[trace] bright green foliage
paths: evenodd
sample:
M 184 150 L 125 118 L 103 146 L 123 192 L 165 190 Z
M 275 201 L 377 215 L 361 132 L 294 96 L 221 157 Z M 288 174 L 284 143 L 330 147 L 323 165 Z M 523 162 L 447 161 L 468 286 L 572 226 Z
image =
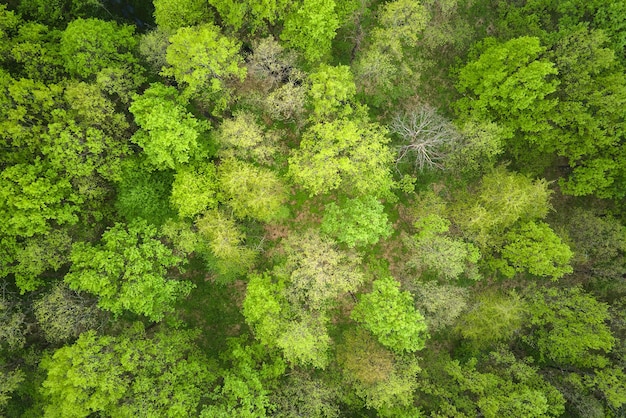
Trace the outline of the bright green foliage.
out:
M 356 93 L 356 89 L 350 67 L 344 65 L 336 66 L 330 66 L 322 63 L 309 77 L 311 84 L 309 92 L 309 96 L 314 110 L 315 120 L 319 120 L 337 115 L 342 116 L 346 116 L 353 112 L 350 105 Z
M 283 0 L 247 0 L 243 1 L 231 0 L 209 0 L 208 2 L 217 10 L 225 25 L 232 27 L 236 31 L 245 28 L 247 32 L 254 34 L 257 30 L 262 29 L 267 25 L 273 25 L 279 20 L 283 19 L 285 13 L 291 5 L 289 1 Z
M 273 282 L 271 277 L 267 274 L 260 275 L 256 274 L 250 276 L 246 291 L 246 296 L 243 303 L 243 314 L 248 324 L 253 328 L 255 336 L 259 341 L 265 345 L 271 345 L 276 339 L 282 330 L 284 324 L 280 319 L 280 315 L 286 300 L 281 294 L 284 285 Z
M 511 277 L 517 272 L 527 271 L 531 274 L 537 276 L 548 276 L 555 280 L 573 271 L 570 264 L 573 254 L 568 245 L 562 242 L 560 237 L 546 223 L 540 222 L 536 223 L 531 221 L 522 225 L 506 234 L 505 239 L 507 243 L 501 250 L 502 257 L 509 264 L 501 269 L 504 275 Z
M 327 353 L 332 341 L 325 326 L 326 318 L 318 318 L 310 316 L 305 316 L 298 320 L 286 322 L 283 326 L 282 332 L 275 343 L 283 352 L 286 361 L 293 365 L 312 366 L 316 368 L 323 369 L 327 366 L 329 360 Z
M 78 243 L 73 246 L 71 255 L 72 265 L 70 271 L 65 277 L 65 282 L 74 290 L 88 291 L 99 297 L 98 307 L 118 315 L 126 310 L 144 315 L 153 321 L 160 321 L 166 313 L 172 311 L 176 301 L 188 295 L 193 287 L 191 283 L 167 279 L 168 269 L 178 266 L 182 260 L 158 240 L 156 228 L 142 221 L 127 225 L 117 224 L 102 235 L 102 244 L 96 245 L 85 243 Z
M 235 157 L 242 160 L 249 160 L 264 164 L 270 163 L 277 150 L 273 136 L 266 133 L 259 124 L 254 114 L 247 112 L 237 112 L 234 118 L 224 120 L 221 125 L 219 134 L 217 139 L 222 147 L 219 154 L 225 157 Z
M 21 19 L 13 10 L 7 10 L 7 5 L 3 4 L 0 7 L 0 62 L 4 61 L 10 53 L 11 45 L 9 40 L 17 31 L 21 23 L 22 25 Z
M 23 0 L 19 2 L 18 11 L 22 14 L 28 16 L 29 20 L 33 20 L 49 24 L 56 25 L 79 17 L 88 16 L 96 16 L 102 12 L 102 3 L 98 0 Z
M 131 329 L 116 337 L 98 335 L 92 331 L 83 333 L 73 345 L 63 347 L 42 362 L 41 367 L 48 373 L 41 390 L 46 400 L 44 408 L 46 417 L 81 417 L 93 414 L 102 413 L 113 416 L 194 416 L 208 385 L 215 379 L 207 360 L 193 342 L 198 333 L 186 331 L 161 331 L 149 336 L 138 322 Z
M 595 298 L 578 287 L 568 288 L 569 289 L 543 288 L 528 297 L 531 332 L 525 339 L 538 351 L 540 361 L 565 366 L 570 365 L 580 367 L 604 367 L 608 361 L 600 352 L 610 352 L 614 344 L 615 340 L 605 322 L 609 319 L 608 306 L 604 303 L 598 302 Z
M 503 294 L 492 292 L 485 292 L 479 296 L 470 309 L 461 316 L 457 329 L 463 337 L 471 341 L 473 346 L 483 348 L 488 347 L 498 342 L 505 342 L 511 339 L 520 330 L 525 319 L 525 312 L 526 306 L 523 300 L 515 293 Z
M 47 341 L 54 344 L 67 341 L 73 338 L 78 338 L 83 332 L 95 328 L 103 322 L 102 312 L 96 306 L 96 300 L 72 291 L 64 283 L 58 283 L 47 293 L 33 304 L 35 318 Z
M 445 366 L 445 372 L 453 379 L 455 384 L 465 394 L 458 397 L 451 393 L 444 402 L 457 402 L 461 405 L 467 406 L 458 401 L 468 394 L 472 399 L 475 411 L 467 411 L 469 416 L 479 415 L 488 418 L 513 417 L 526 417 L 533 418 L 562 416 L 564 409 L 564 400 L 561 394 L 544 380 L 535 368 L 524 362 L 517 360 L 513 354 L 506 352 L 492 352 L 488 362 L 484 365 L 478 365 L 476 359 L 472 359 L 465 365 L 456 360 L 448 362 Z
M 373 47 L 394 55 L 398 59 L 402 58 L 403 54 L 402 47 L 412 47 L 416 46 L 421 34 L 427 25 L 429 18 L 428 13 L 424 7 L 418 1 L 410 0 L 396 0 L 383 4 L 379 13 L 379 23 L 381 27 L 374 31 Z
M 207 163 L 198 167 L 190 166 L 186 166 L 182 168 L 175 174 L 170 201 L 177 210 L 180 217 L 193 217 L 207 209 L 215 209 L 218 203 L 216 198 L 217 188 L 217 177 L 215 165 Z
M 153 83 L 141 96 L 137 96 L 129 109 L 133 113 L 136 122 L 142 129 L 133 135 L 131 140 L 141 146 L 144 150 L 148 159 L 157 169 L 174 168 L 180 164 L 188 161 L 198 146 L 198 138 L 206 126 L 203 122 L 199 121 L 185 109 L 184 102 L 178 95 L 177 90 L 173 87 L 165 86 L 159 83 Z
M 391 277 L 373 281 L 373 289 L 371 293 L 362 295 L 352 312 L 351 318 L 361 323 L 384 345 L 399 353 L 404 351 L 411 352 L 420 350 L 424 348 L 427 335 L 427 326 L 423 316 L 415 310 L 413 299 L 409 292 L 401 291 L 399 283 Z
M 246 236 L 240 229 L 232 218 L 227 217 L 223 213 L 216 210 L 211 210 L 207 212 L 195 222 L 200 235 L 205 241 L 200 243 L 202 255 L 209 258 L 214 257 L 216 260 L 213 266 L 220 276 L 218 279 L 224 282 L 246 273 L 254 263 L 257 251 L 244 245 Z M 201 248 L 206 246 L 206 251 Z
M 170 31 L 175 31 L 181 27 L 192 26 L 202 23 L 208 20 L 210 16 L 206 1 L 202 0 L 154 0 L 154 19 L 159 28 Z
M 374 408 L 381 411 L 390 408 L 410 405 L 413 400 L 413 392 L 416 386 L 416 376 L 420 369 L 416 358 L 410 355 L 402 356 L 395 355 L 380 344 L 366 331 L 358 329 L 349 331 L 344 334 L 344 340 L 337 350 L 337 358 L 344 380 L 353 387 L 358 396 L 363 399 L 368 408 Z
M 454 212 L 455 221 L 460 225 L 464 233 L 482 247 L 499 245 L 502 241 L 504 233 L 517 223 L 544 218 L 550 209 L 549 199 L 552 191 L 548 189 L 548 182 L 543 179 L 532 180 L 522 174 L 509 172 L 503 167 L 499 167 L 483 177 L 482 182 L 476 195 L 468 196 Z
M 450 221 L 435 214 L 430 214 L 418 219 L 414 225 L 419 231 L 414 237 L 404 237 L 404 242 L 409 250 L 408 258 L 406 262 L 407 267 L 414 270 L 418 275 L 428 272 L 434 273 L 441 278 L 448 280 L 453 280 L 465 273 L 469 278 L 476 280 L 481 279 L 474 265 L 480 260 L 480 252 L 476 246 L 463 240 L 445 235 L 450 227 Z
M 297 418 L 301 417 L 322 418 L 336 418 L 340 417 L 340 411 L 338 403 L 338 398 L 340 390 L 333 381 L 327 381 L 301 370 L 296 369 L 290 371 L 280 386 L 274 392 L 271 397 L 271 401 L 275 408 L 274 416 L 282 418 Z
M 199 26 L 191 27 L 183 27 L 170 37 L 170 45 L 167 49 L 166 59 L 169 66 L 163 69 L 162 75 L 173 76 L 180 85 L 187 88 L 186 96 L 207 96 L 213 103 L 216 111 L 224 110 L 229 100 L 227 82 L 233 80 L 244 80 L 247 70 L 241 66 L 242 60 L 239 54 L 240 44 L 234 40 L 223 36 L 217 27 L 209 23 Z
M 220 164 L 218 176 L 222 195 L 221 200 L 232 208 L 236 216 L 240 218 L 248 217 L 265 222 L 269 222 L 281 218 L 284 213 L 283 204 L 287 197 L 287 190 L 280 178 L 271 170 L 257 167 L 251 164 L 233 159 L 227 159 Z
M 336 4 L 334 0 L 303 0 L 301 6 L 286 16 L 283 30 L 280 36 L 289 46 L 302 52 L 306 60 L 312 63 L 318 62 L 328 55 L 331 49 L 331 43 L 334 38 L 340 23 L 335 10 Z
M 134 27 L 125 25 L 119 26 L 115 22 L 96 19 L 77 19 L 69 23 L 62 36 L 60 50 L 66 70 L 72 75 L 87 78 L 97 73 L 102 69 L 108 67 L 120 67 L 134 64 L 136 60 L 132 53 L 137 43 L 134 37 Z
M 80 197 L 75 194 L 68 179 L 61 177 L 53 170 L 43 162 L 36 160 L 31 164 L 19 164 L 7 167 L 0 174 L 0 218 L 4 219 L 0 224 L 0 232 L 12 236 L 31 236 L 46 233 L 50 230 L 52 222 L 59 224 L 76 224 L 78 220 L 76 213 L 78 209 L 77 204 L 81 202 Z
M 520 37 L 501 44 L 486 43 L 487 47 L 477 59 L 469 63 L 460 70 L 457 86 L 460 93 L 464 93 L 465 97 L 459 100 L 455 106 L 463 117 L 470 116 L 477 121 L 496 122 L 506 130 L 507 136 L 511 137 L 517 134 L 527 134 L 532 141 L 533 136 L 550 128 L 547 117 L 557 104 L 556 100 L 545 97 L 555 92 L 558 82 L 551 80 L 551 76 L 557 74 L 557 70 L 552 63 L 539 58 L 546 49 L 541 46 L 538 38 L 528 37 Z
M 244 338 L 233 338 L 228 340 L 228 350 L 222 354 L 222 358 L 230 367 L 223 371 L 223 384 L 210 395 L 215 404 L 204 408 L 200 417 L 212 418 L 219 417 L 239 417 L 244 418 L 265 417 L 271 408 L 269 396 L 271 388 L 280 375 L 284 374 L 286 367 L 284 361 L 273 353 L 269 353 L 265 347 L 257 343 L 247 343 Z
M 328 203 L 326 206 L 321 226 L 321 231 L 344 243 L 350 248 L 357 246 L 364 246 L 377 244 L 380 238 L 387 238 L 392 235 L 393 230 L 392 226 L 389 222 L 383 206 L 377 199 L 371 196 L 367 196 L 359 198 L 345 200 L 338 205 L 333 202 Z
M 314 195 L 330 192 L 339 188 L 353 195 L 369 194 L 375 196 L 387 195 L 393 183 L 389 167 L 393 159 L 393 154 L 387 146 L 388 140 L 385 129 L 374 123 L 339 119 L 330 122 L 318 123 L 312 126 L 304 133 L 300 146 L 289 159 L 289 172 L 293 179 Z
M 44 81 L 55 81 L 59 80 L 64 72 L 64 62 L 59 51 L 59 42 L 61 38 L 62 32 L 57 30 L 53 30 L 40 23 L 31 22 L 20 25 L 18 35 L 12 38 L 12 42 L 6 42 L 6 48 L 10 48 L 10 54 L 13 60 L 21 66 L 21 73 L 24 77 Z M 3 52 L 0 48 L 0 58 Z
M 312 231 L 301 234 L 294 234 L 287 239 L 284 244 L 284 250 L 287 257 L 286 262 L 275 270 L 276 275 L 284 279 L 286 284 L 284 292 L 292 307 L 301 306 L 314 311 L 322 311 L 345 293 L 356 291 L 363 282 L 365 278 L 358 265 L 361 260 L 357 255 L 339 250 L 333 241 Z

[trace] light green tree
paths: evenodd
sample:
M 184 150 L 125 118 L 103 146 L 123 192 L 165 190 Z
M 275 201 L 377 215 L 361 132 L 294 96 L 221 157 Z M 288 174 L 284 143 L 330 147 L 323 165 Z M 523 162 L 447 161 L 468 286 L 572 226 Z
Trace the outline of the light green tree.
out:
M 179 266 L 182 260 L 158 240 L 156 228 L 143 221 L 137 221 L 128 225 L 117 224 L 105 232 L 102 237 L 102 243 L 97 245 L 81 242 L 74 244 L 71 254 L 72 265 L 64 280 L 74 290 L 86 291 L 98 296 L 98 306 L 119 315 L 126 310 L 143 315 L 153 321 L 161 321 L 166 313 L 172 311 L 176 302 L 189 294 L 193 286 L 190 282 L 168 279 L 168 269 Z
M 200 0 L 186 0 L 182 1 L 172 0 L 156 0 L 153 2 L 154 8 L 154 19 L 157 26 L 161 29 L 173 32 L 182 27 L 187 27 L 196 25 L 207 21 L 210 17 L 209 9 L 207 2 Z
M 371 293 L 362 295 L 351 313 L 351 318 L 360 323 L 376 337 L 380 343 L 398 353 L 419 351 L 424 348 L 427 337 L 427 326 L 423 315 L 415 310 L 413 298 L 409 292 L 400 290 L 400 284 L 392 276 L 373 281 L 373 289 Z
M 350 105 L 356 93 L 356 89 L 350 67 L 344 65 L 336 66 L 330 66 L 326 64 L 321 64 L 309 77 L 311 84 L 308 94 L 313 108 L 315 121 L 336 116 L 347 116 L 353 111 Z
M 387 195 L 393 183 L 390 168 L 393 156 L 387 145 L 389 141 L 385 129 L 375 123 L 339 119 L 333 121 L 314 124 L 304 134 L 299 148 L 295 150 L 289 159 L 289 172 L 292 178 L 306 189 L 313 195 L 327 193 L 339 188 L 351 195 L 370 194 L 376 196 Z
M 201 213 L 207 209 L 216 209 L 218 204 L 217 195 L 218 184 L 216 167 L 211 163 L 197 166 L 185 166 L 178 170 L 174 177 L 174 181 L 172 185 L 172 192 L 170 197 L 170 201 L 177 210 L 180 217 L 193 217 Z

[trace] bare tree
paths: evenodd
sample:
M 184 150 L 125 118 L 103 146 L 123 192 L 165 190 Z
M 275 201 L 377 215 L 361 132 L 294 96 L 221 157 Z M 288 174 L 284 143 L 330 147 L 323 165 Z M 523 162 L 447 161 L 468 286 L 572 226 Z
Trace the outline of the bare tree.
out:
M 396 159 L 396 169 L 402 161 L 409 159 L 415 168 L 422 171 L 426 168 L 444 169 L 443 162 L 462 141 L 462 137 L 457 131 L 453 124 L 438 114 L 435 109 L 427 105 L 422 105 L 411 110 L 396 115 L 389 126 L 391 134 L 396 134 L 401 138 L 401 142 L 398 146 L 398 155 Z

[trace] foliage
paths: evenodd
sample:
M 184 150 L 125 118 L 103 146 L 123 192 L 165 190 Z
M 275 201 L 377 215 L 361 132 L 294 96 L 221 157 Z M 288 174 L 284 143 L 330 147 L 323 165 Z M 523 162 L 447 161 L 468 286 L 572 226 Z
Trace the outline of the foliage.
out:
M 218 136 L 218 141 L 222 147 L 220 154 L 224 157 L 233 157 L 243 160 L 255 161 L 262 164 L 267 164 L 272 162 L 273 157 L 277 150 L 274 137 L 263 130 L 252 113 L 246 112 L 239 112 L 231 119 L 227 119 L 222 122 Z
M 414 290 L 416 307 L 424 316 L 429 330 L 433 333 L 453 324 L 462 314 L 468 304 L 469 293 L 468 289 L 448 284 L 441 285 L 432 281 L 422 283 L 417 283 Z
M 333 383 L 314 376 L 306 371 L 296 369 L 291 371 L 281 384 L 271 396 L 271 400 L 275 408 L 274 416 L 282 418 L 295 418 L 305 416 L 313 418 L 335 418 L 341 416 L 338 401 L 339 389 Z
M 334 67 L 322 64 L 309 76 L 311 83 L 309 95 L 313 108 L 315 121 L 331 117 L 337 114 L 340 116 L 348 116 L 352 111 L 350 104 L 356 93 L 356 87 L 355 87 L 352 74 L 348 66 L 338 66 Z
M 374 123 L 339 119 L 334 121 L 316 123 L 304 133 L 299 149 L 295 150 L 289 159 L 289 172 L 294 181 L 301 185 L 313 195 L 327 193 L 339 188 L 352 195 L 369 194 L 375 196 L 386 195 L 393 184 L 389 167 L 393 157 L 386 145 L 389 141 L 383 128 Z
M 197 119 L 190 113 L 186 111 L 184 99 L 180 98 L 176 89 L 159 83 L 154 83 L 140 96 L 136 96 L 129 110 L 133 113 L 136 123 L 142 128 L 133 135 L 132 140 L 143 148 L 148 161 L 158 169 L 173 168 L 189 161 L 194 152 L 198 147 L 199 136 L 207 126 Z
M 206 359 L 193 342 L 198 333 L 187 331 L 174 331 L 162 330 L 149 336 L 140 324 L 136 324 L 118 337 L 100 336 L 91 331 L 82 334 L 74 344 L 60 348 L 54 354 L 43 361 L 41 367 L 48 372 L 41 391 L 46 398 L 45 414 L 52 417 L 71 416 L 84 416 L 100 412 L 118 416 L 126 416 L 147 414 L 154 416 L 172 416 L 195 414 L 207 386 L 214 380 L 214 375 Z
M 413 308 L 414 303 L 410 293 L 400 291 L 398 282 L 391 277 L 374 280 L 372 292 L 361 296 L 357 304 L 351 314 L 351 318 L 361 323 L 385 346 L 399 353 L 404 351 L 411 352 L 420 350 L 424 348 L 427 335 L 427 326 L 423 316 Z
M 210 16 L 206 2 L 197 0 L 187 0 L 183 1 L 173 0 L 154 0 L 154 18 L 155 22 L 160 29 L 171 31 L 175 31 L 180 28 L 197 25 L 207 21 Z
M 380 238 L 387 238 L 392 234 L 393 229 L 387 218 L 382 204 L 375 198 L 371 196 L 366 196 L 359 198 L 345 200 L 338 205 L 333 202 L 328 203 L 325 208 L 324 217 L 320 226 L 322 232 L 331 236 L 341 242 L 346 244 L 350 248 L 359 247 L 376 244 Z
M 529 297 L 529 316 L 530 333 L 525 339 L 537 350 L 540 361 L 552 363 L 563 366 L 570 365 L 580 367 L 604 367 L 608 361 L 599 352 L 610 352 L 614 344 L 615 340 L 606 324 L 609 317 L 608 306 L 604 303 L 600 302 L 577 286 L 568 289 L 546 288 L 539 289 Z
M 160 73 L 165 76 L 173 76 L 180 85 L 186 87 L 185 97 L 202 96 L 207 96 L 216 112 L 224 110 L 229 100 L 228 82 L 232 80 L 244 80 L 247 71 L 240 65 L 242 60 L 238 53 L 240 48 L 240 43 L 221 34 L 219 28 L 210 23 L 192 27 L 182 27 L 169 39 L 170 43 L 167 49 L 166 61 L 168 66 Z
M 138 221 L 127 225 L 117 224 L 105 232 L 102 237 L 102 244 L 98 245 L 81 242 L 74 244 L 71 254 L 72 266 L 64 280 L 74 290 L 86 291 L 98 295 L 98 306 L 117 315 L 126 310 L 144 315 L 153 321 L 161 321 L 166 313 L 173 311 L 175 302 L 189 294 L 193 285 L 188 282 L 168 279 L 168 269 L 178 266 L 182 260 L 158 240 L 156 228 L 143 221 Z
M 62 36 L 60 46 L 60 51 L 66 69 L 70 74 L 86 79 L 107 67 L 117 67 L 134 64 L 136 60 L 133 55 L 133 51 L 137 43 L 134 37 L 134 27 L 126 25 L 119 26 L 115 22 L 91 19 L 76 19 L 69 23 Z
M 218 201 L 216 196 L 218 187 L 216 167 L 213 164 L 209 163 L 200 167 L 186 166 L 177 171 L 172 184 L 172 190 L 170 201 L 177 210 L 180 217 L 192 217 L 208 209 L 216 209 Z

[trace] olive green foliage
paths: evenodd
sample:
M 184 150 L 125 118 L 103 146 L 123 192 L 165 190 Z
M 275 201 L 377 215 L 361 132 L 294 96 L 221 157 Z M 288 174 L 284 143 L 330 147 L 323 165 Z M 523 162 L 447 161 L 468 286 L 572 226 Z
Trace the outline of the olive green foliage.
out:
M 170 199 L 171 204 L 176 208 L 180 217 L 193 217 L 201 213 L 207 209 L 216 209 L 218 201 L 216 196 L 218 185 L 216 168 L 213 164 L 209 163 L 200 167 L 186 166 L 177 171 L 172 184 L 172 191 Z
M 237 31 L 243 27 L 252 34 L 259 32 L 263 32 L 266 26 L 275 24 L 278 20 L 282 20 L 286 11 L 291 8 L 289 2 L 284 0 L 247 0 L 243 1 L 227 0 L 209 0 L 209 4 L 217 10 L 225 25 Z
M 274 136 L 270 133 L 266 132 L 258 122 L 253 114 L 248 112 L 238 112 L 233 119 L 227 119 L 222 122 L 218 136 L 218 141 L 222 147 L 219 154 L 225 157 L 234 157 L 243 160 L 255 161 L 262 164 L 267 164 L 272 162 L 273 156 L 277 151 L 276 143 Z
M 99 0 L 23 0 L 19 2 L 18 11 L 22 14 L 33 20 L 58 25 L 69 20 L 81 17 L 97 16 L 101 14 L 102 10 L 102 6 Z
M 182 27 L 169 39 L 170 43 L 167 49 L 166 61 L 168 66 L 160 73 L 165 76 L 172 76 L 180 85 L 185 87 L 184 97 L 206 97 L 216 112 L 223 110 L 229 102 L 228 81 L 243 80 L 246 74 L 246 70 L 242 65 L 242 60 L 239 54 L 240 44 L 236 41 L 221 34 L 219 28 L 210 23 L 192 27 Z
M 314 124 L 304 133 L 299 149 L 295 150 L 289 159 L 289 172 L 294 181 L 301 185 L 313 195 L 327 193 L 339 188 L 352 195 L 370 194 L 376 196 L 386 195 L 393 184 L 389 167 L 393 158 L 391 151 L 386 145 L 389 141 L 384 128 L 375 123 L 338 119 L 334 121 Z
M 416 307 L 424 316 L 429 330 L 433 333 L 455 323 L 468 305 L 469 289 L 447 284 L 441 285 L 433 281 L 422 283 L 417 283 L 414 290 Z
M 81 242 L 74 244 L 71 254 L 72 266 L 64 280 L 74 290 L 86 291 L 98 296 L 98 307 L 118 315 L 127 310 L 135 313 L 144 315 L 152 321 L 161 321 L 167 312 L 172 312 L 176 301 L 188 295 L 193 285 L 188 282 L 175 280 L 168 278 L 168 270 L 179 265 L 182 260 L 158 240 L 156 228 L 143 221 L 138 221 L 128 225 L 117 224 L 105 232 L 102 237 L 102 244 L 96 245 Z
M 305 416 L 315 418 L 335 418 L 341 416 L 338 399 L 340 390 L 329 381 L 314 376 L 306 371 L 296 369 L 291 371 L 281 384 L 274 392 L 271 397 L 271 401 L 275 408 L 274 416 L 285 418 L 295 418 Z
M 171 330 L 161 330 L 151 335 L 146 332 L 141 324 L 136 324 L 119 336 L 101 336 L 91 331 L 82 334 L 74 344 L 60 348 L 42 362 L 41 367 L 48 373 L 41 389 L 45 399 L 44 414 L 52 417 L 85 416 L 96 413 L 103 413 L 115 416 L 131 416 L 135 415 L 164 416 L 194 415 L 208 386 L 215 378 L 209 363 L 194 343 L 197 333 L 189 331 Z
M 185 109 L 185 100 L 179 97 L 178 90 L 155 82 L 141 96 L 137 96 L 129 109 L 133 113 L 136 123 L 142 128 L 133 135 L 132 140 L 143 148 L 148 161 L 158 169 L 174 168 L 189 161 L 194 152 L 198 148 L 199 136 L 207 126 L 197 119 Z
M 540 361 L 565 366 L 570 365 L 580 367 L 605 367 L 609 360 L 600 353 L 609 353 L 616 341 L 606 323 L 609 318 L 608 307 L 605 303 L 600 302 L 577 286 L 569 289 L 543 288 L 532 294 L 529 300 L 529 308 L 531 332 L 525 339 L 537 350 Z
M 393 229 L 384 210 L 384 206 L 375 198 L 371 196 L 364 196 L 366 197 L 345 200 L 338 205 L 333 202 L 328 203 L 325 208 L 324 217 L 320 226 L 322 232 L 334 238 L 339 242 L 344 243 L 350 248 L 359 247 L 376 244 L 382 238 L 387 238 L 392 234 Z
M 284 41 L 291 47 L 301 52 L 307 61 L 314 63 L 318 62 L 329 55 L 331 47 L 331 43 L 336 34 L 336 31 L 340 23 L 336 11 L 336 4 L 334 0 L 303 0 L 301 6 L 294 10 L 285 17 L 284 27 L 280 37 Z
M 283 204 L 287 197 L 286 188 L 281 180 L 274 172 L 264 168 L 260 168 L 248 163 L 229 158 L 220 164 L 218 176 L 222 196 L 221 200 L 232 208 L 235 215 L 240 218 L 248 217 L 265 222 L 270 222 L 284 216 Z
M 417 351 L 424 348 L 427 335 L 427 326 L 423 315 L 415 310 L 413 299 L 409 292 L 401 291 L 399 283 L 391 277 L 373 281 L 373 289 L 371 293 L 362 295 L 351 314 L 351 318 L 359 322 L 375 336 L 381 344 L 399 353 Z
M 105 67 L 119 67 L 131 65 L 136 62 L 133 52 L 137 45 L 137 41 L 134 36 L 134 27 L 125 25 L 120 26 L 113 22 L 96 19 L 76 19 L 68 24 L 61 38 L 60 51 L 66 70 L 71 74 L 83 78 L 89 78 Z

